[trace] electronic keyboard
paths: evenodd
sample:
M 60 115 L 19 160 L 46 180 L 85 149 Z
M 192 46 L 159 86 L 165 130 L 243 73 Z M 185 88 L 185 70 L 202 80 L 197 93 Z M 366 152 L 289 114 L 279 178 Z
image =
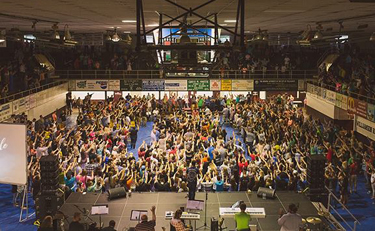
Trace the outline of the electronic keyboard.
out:
M 249 215 L 253 218 L 265 218 L 266 216 L 265 209 L 263 208 L 246 208 L 246 213 L 251 214 Z M 219 211 L 220 216 L 224 217 L 228 217 L 236 215 L 235 214 L 240 212 L 240 208 L 222 207 L 221 208 L 220 206 Z
M 183 220 L 200 220 L 200 214 L 190 213 L 184 213 L 182 214 L 180 219 Z M 174 214 L 174 212 L 172 211 L 166 211 L 165 214 L 165 219 L 168 220 L 172 219 Z

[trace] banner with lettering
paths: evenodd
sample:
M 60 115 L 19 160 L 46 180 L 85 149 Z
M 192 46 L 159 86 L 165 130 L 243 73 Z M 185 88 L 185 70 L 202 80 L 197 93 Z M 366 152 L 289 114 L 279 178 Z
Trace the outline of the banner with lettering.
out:
M 163 80 L 143 80 L 142 85 L 142 90 L 147 91 L 164 91 L 165 87 L 165 81 Z
M 11 101 L 10 103 L 8 103 L 0 105 L 0 121 L 4 121 L 10 118 L 12 114 L 12 108 L 13 110 L 12 103 Z
M 208 80 L 188 80 L 187 85 L 187 89 L 190 91 L 209 91 L 210 89 L 210 81 Z
M 368 120 L 359 116 L 355 116 L 354 125 L 355 131 L 373 140 L 375 140 L 375 123 Z
M 186 91 L 187 89 L 187 80 L 165 80 L 165 90 L 168 91 Z
M 93 90 L 91 91 L 100 90 L 108 90 L 108 81 L 106 80 L 76 80 L 76 89 L 77 91 L 84 90 L 89 90 L 87 91 Z
M 348 113 L 352 114 L 356 114 L 356 107 L 357 107 L 356 105 L 358 100 L 351 97 L 347 97 L 347 109 Z
M 356 107 L 356 113 L 359 117 L 360 116 L 364 118 L 367 118 L 367 103 L 363 101 L 357 100 L 355 105 Z
M 120 89 L 120 80 L 109 80 L 108 85 L 108 90 L 113 91 L 119 91 Z
M 12 104 L 13 110 L 12 108 L 12 113 L 15 114 L 19 114 L 25 112 L 29 107 L 29 96 L 27 96 L 13 101 Z
M 232 80 L 221 80 L 221 90 L 224 91 L 231 91 L 232 89 Z
M 254 89 L 254 80 L 232 80 L 232 90 L 235 91 L 253 91 Z

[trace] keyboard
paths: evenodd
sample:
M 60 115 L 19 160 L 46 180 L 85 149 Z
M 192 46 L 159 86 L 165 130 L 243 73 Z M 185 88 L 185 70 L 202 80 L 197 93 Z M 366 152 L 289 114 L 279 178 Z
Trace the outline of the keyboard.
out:
M 200 220 L 200 214 L 188 213 L 183 213 L 181 217 L 181 220 Z M 165 214 L 165 219 L 168 220 L 172 219 L 174 214 L 174 212 L 172 211 L 166 211 Z
M 252 218 L 265 218 L 266 216 L 265 209 L 263 208 L 246 208 L 246 213 L 249 213 Z M 228 217 L 236 215 L 235 214 L 240 212 L 240 208 L 221 207 L 220 206 L 219 211 L 220 216 L 224 217 Z

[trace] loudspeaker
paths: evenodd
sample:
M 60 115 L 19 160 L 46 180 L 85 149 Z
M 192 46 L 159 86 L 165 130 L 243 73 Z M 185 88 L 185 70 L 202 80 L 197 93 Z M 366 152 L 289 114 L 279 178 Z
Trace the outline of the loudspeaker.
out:
M 56 213 L 64 203 L 64 194 L 46 195 L 39 194 L 36 198 L 35 203 L 36 217 L 41 220 L 42 219 L 46 216 L 49 215 L 54 216 Z
M 40 159 L 41 181 L 41 191 L 42 195 L 54 195 L 59 187 L 59 176 L 61 171 L 59 167 L 58 157 L 53 155 L 48 155 L 50 156 L 44 156 Z
M 108 199 L 110 200 L 118 198 L 124 198 L 122 197 L 126 198 L 126 191 L 124 187 L 120 187 L 118 188 L 109 189 L 108 192 Z
M 325 180 L 324 176 L 325 172 L 325 165 L 326 159 L 324 155 L 309 155 L 307 159 L 307 179 L 309 190 L 309 194 L 321 193 L 324 192 L 325 185 L 324 184 Z
M 265 194 L 266 198 L 270 199 L 274 199 L 275 197 L 275 190 L 273 189 L 263 187 L 259 187 L 258 191 L 257 192 L 257 196 L 259 197 L 263 197 L 263 194 Z

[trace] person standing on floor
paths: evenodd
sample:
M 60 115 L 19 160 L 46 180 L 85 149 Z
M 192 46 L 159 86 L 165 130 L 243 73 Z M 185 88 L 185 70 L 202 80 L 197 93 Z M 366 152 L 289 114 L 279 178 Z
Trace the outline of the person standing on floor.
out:
M 135 149 L 136 147 L 137 137 L 139 129 L 139 125 L 136 129 L 136 125 L 133 125 L 130 130 L 131 145 L 131 149 Z
M 301 215 L 297 214 L 298 209 L 296 205 L 292 203 L 289 206 L 288 211 L 289 212 L 285 214 L 283 209 L 280 209 L 279 214 L 280 214 L 280 218 L 278 219 L 278 223 L 281 227 L 280 231 L 299 231 L 302 226 L 302 219 Z
M 197 178 L 198 170 L 196 167 L 196 163 L 194 159 L 191 163 L 191 165 L 187 172 L 187 178 L 189 191 L 188 195 L 189 200 L 195 200 L 195 196 L 197 185 Z

